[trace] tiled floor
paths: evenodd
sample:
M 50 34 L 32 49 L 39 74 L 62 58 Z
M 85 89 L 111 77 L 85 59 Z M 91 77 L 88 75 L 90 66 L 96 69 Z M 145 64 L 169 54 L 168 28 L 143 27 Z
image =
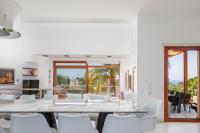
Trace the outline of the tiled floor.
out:
M 157 128 L 156 127 L 155 131 L 147 132 L 150 133 L 200 133 L 200 123 L 158 123 Z
M 158 122 L 157 127 L 154 131 L 144 132 L 147 133 L 200 133 L 200 123 L 159 123 Z M 7 128 L 6 133 L 9 133 L 9 131 Z M 56 131 L 55 130 L 51 130 L 54 132 L 52 133 L 56 133 Z
M 175 111 L 173 113 L 172 109 L 169 113 L 169 118 L 196 118 L 197 116 L 197 114 L 192 108 L 189 112 L 189 106 L 188 108 L 187 106 L 185 111 L 183 106 L 182 104 L 181 111 L 180 113 L 177 113 L 177 111 Z

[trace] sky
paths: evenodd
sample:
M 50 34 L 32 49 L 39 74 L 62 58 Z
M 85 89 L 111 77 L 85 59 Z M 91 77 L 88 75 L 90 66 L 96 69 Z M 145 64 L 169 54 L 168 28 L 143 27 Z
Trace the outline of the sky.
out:
M 169 79 L 172 80 L 179 80 L 183 81 L 184 79 L 184 71 L 183 73 L 184 69 L 183 64 L 184 63 L 183 58 L 183 53 L 178 55 L 177 55 L 169 58 L 169 65 L 170 63 L 169 72 Z M 197 76 L 197 51 L 188 51 L 188 79 L 192 78 L 193 77 Z
M 57 69 L 57 75 L 60 75 L 67 76 L 71 79 L 73 79 L 71 80 L 78 78 L 76 77 L 80 78 L 84 78 L 85 76 L 85 74 L 86 70 L 84 69 Z

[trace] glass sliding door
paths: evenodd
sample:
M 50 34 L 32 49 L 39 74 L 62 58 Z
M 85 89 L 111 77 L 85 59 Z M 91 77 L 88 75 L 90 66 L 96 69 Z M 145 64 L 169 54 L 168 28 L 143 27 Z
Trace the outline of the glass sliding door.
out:
M 197 92 L 198 94 L 198 64 L 197 66 L 198 62 L 198 51 L 196 50 L 188 50 L 187 53 L 187 67 L 188 65 L 187 74 L 187 84 L 186 97 L 191 100 L 189 101 L 185 101 L 186 105 L 185 109 L 187 109 L 187 106 L 190 106 L 191 110 L 190 108 L 190 115 L 187 117 L 192 118 L 196 118 L 198 117 L 197 113 L 198 97 Z
M 177 118 L 182 117 L 179 115 L 181 111 L 181 107 L 179 105 L 179 98 L 178 98 L 180 94 L 184 94 L 184 51 L 182 50 L 173 50 L 173 49 L 168 51 L 168 102 L 169 100 L 168 104 L 169 110 L 168 112 L 169 118 Z
M 165 118 L 165 121 L 199 121 L 199 99 L 199 94 L 198 96 L 199 88 L 199 73 L 199 55 L 200 47 L 174 47 L 168 46 L 170 47 L 165 47 L 165 110 L 164 114 Z
M 169 51 L 168 57 L 169 55 L 168 62 L 168 72 L 169 82 L 168 86 L 169 91 L 184 92 L 184 52 L 180 50 L 169 50 L 168 53 Z

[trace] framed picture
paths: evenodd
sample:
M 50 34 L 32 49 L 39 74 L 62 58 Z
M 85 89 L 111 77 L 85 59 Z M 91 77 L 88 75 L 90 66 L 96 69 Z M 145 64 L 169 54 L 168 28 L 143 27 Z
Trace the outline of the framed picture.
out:
M 0 68 L 0 85 L 14 84 L 15 78 L 14 79 L 15 75 L 15 70 L 13 69 L 4 68 Z
M 136 68 L 135 67 L 131 69 L 126 71 L 125 74 L 125 88 L 129 89 L 133 91 L 134 91 L 134 90 L 136 86 Z
M 125 88 L 128 89 L 129 87 L 129 70 L 125 72 L 125 81 L 124 79 L 125 83 Z
M 130 87 L 133 92 L 136 86 L 136 68 L 134 67 L 131 71 L 130 76 L 131 74 L 131 82 L 130 80 L 131 83 L 131 87 Z

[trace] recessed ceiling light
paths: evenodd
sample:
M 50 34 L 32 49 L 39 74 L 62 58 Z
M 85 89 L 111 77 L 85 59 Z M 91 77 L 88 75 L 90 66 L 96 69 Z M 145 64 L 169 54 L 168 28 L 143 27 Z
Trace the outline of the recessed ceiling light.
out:
M 111 58 L 113 56 L 107 56 L 105 57 Z
M 66 57 L 70 57 L 70 55 L 63 55 Z
M 90 55 L 86 55 L 87 58 L 90 58 L 92 56 Z
M 44 57 L 50 57 L 47 55 L 41 55 Z

